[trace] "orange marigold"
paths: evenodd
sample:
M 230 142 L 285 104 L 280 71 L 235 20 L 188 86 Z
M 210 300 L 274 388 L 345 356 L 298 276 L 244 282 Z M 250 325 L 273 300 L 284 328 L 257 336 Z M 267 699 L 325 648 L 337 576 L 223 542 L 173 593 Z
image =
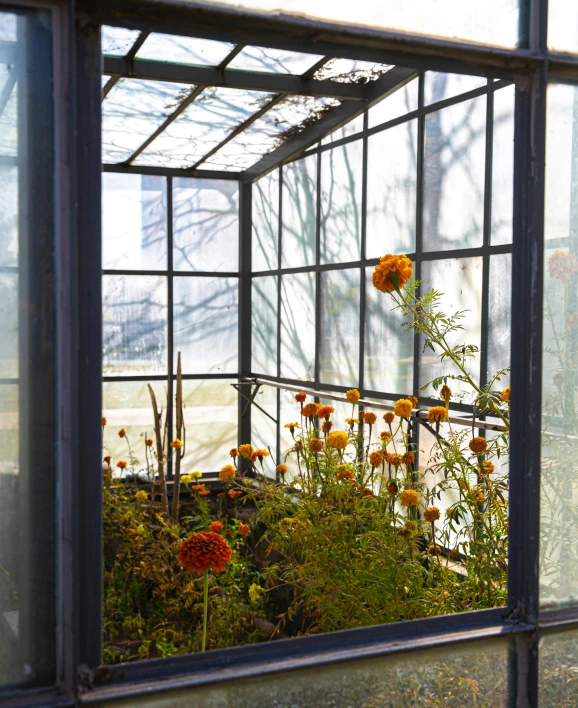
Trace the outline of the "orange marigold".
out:
M 232 448 L 229 453 L 229 456 L 233 458 L 237 457 L 239 454 L 239 452 L 237 448 Z
M 181 565 L 189 574 L 195 572 L 202 574 L 211 569 L 215 572 L 224 572 L 226 564 L 230 562 L 232 554 L 232 549 L 222 536 L 213 532 L 199 532 L 193 534 L 181 544 L 178 558 Z
M 410 395 L 409 394 L 406 398 L 412 403 L 413 407 L 413 408 L 417 408 L 419 403 L 418 398 L 414 396 Z
M 286 474 L 288 470 L 288 466 L 284 464 L 280 464 L 276 466 L 276 471 L 281 474 Z
M 258 458 L 261 462 L 264 457 L 268 457 L 270 453 L 267 450 L 263 449 L 256 449 L 251 456 L 252 461 L 256 462 Z
M 361 496 L 364 497 L 374 496 L 374 494 L 372 490 L 368 488 L 364 488 L 361 492 Z
M 349 439 L 347 433 L 343 431 L 333 431 L 328 434 L 326 441 L 327 446 L 334 449 L 339 450 L 343 449 L 347 446 Z
M 415 459 L 415 456 L 413 452 L 409 451 L 407 451 L 402 455 L 401 460 L 402 464 L 406 465 L 410 465 L 414 463 Z
M 194 485 L 190 488 L 194 491 L 200 491 L 204 489 L 205 488 L 205 484 L 203 483 L 201 483 L 199 484 Z
M 322 450 L 323 446 L 323 441 L 317 438 L 314 438 L 309 441 L 309 450 L 313 452 L 319 452 Z
M 452 392 L 450 388 L 445 383 L 441 388 L 439 393 L 440 397 L 441 400 L 448 401 L 452 398 Z
M 104 428 L 107 424 L 107 418 L 103 416 L 101 420 L 102 425 Z
M 243 444 L 239 446 L 239 451 L 242 457 L 246 459 L 250 459 L 254 451 L 252 444 Z
M 397 495 L 398 491 L 398 485 L 394 482 L 390 482 L 387 487 L 388 491 L 391 495 Z
M 413 407 L 412 401 L 407 398 L 404 398 L 397 400 L 394 406 L 394 413 L 399 416 L 409 418 L 411 415 L 414 405 Z
M 303 416 L 308 417 L 316 416 L 321 407 L 318 403 L 313 402 L 307 404 L 303 407 L 302 412 Z
M 233 498 L 239 497 L 242 493 L 241 491 L 237 490 L 229 490 L 228 494 L 230 498 L 235 499 Z
M 295 399 L 296 401 L 301 403 L 305 401 L 306 399 L 306 394 L 303 392 L 299 392 L 295 395 Z
M 549 258 L 547 264 L 550 277 L 567 283 L 574 275 L 578 269 L 578 264 L 573 254 L 567 251 L 556 250 Z
M 395 453 L 386 453 L 385 456 L 386 461 L 390 464 L 396 466 L 396 467 L 402 464 L 402 459 L 400 455 Z
M 248 536 L 248 535 L 250 531 L 250 526 L 247 524 L 241 522 L 238 526 L 238 533 L 242 536 Z
M 426 521 L 430 522 L 430 523 L 440 519 L 440 511 L 438 507 L 433 506 L 425 509 L 424 512 L 424 517 Z
M 153 440 L 148 438 L 146 439 L 145 440 L 145 444 L 147 447 L 151 447 L 153 444 Z
M 506 402 L 510 402 L 510 398 L 511 386 L 507 386 L 501 393 L 500 397 L 502 401 Z
M 106 464 L 109 465 L 112 459 L 113 458 L 109 455 L 108 455 L 103 458 L 103 459 Z
M 354 424 L 359 424 L 360 420 L 358 418 L 354 418 L 348 417 L 349 418 L 345 418 L 345 423 L 346 423 L 351 426 L 356 425 Z
M 395 414 L 392 412 L 386 412 L 383 416 L 383 418 L 386 424 L 391 425 L 395 418 Z
M 363 417 L 366 424 L 373 425 L 376 423 L 377 417 L 375 413 L 371 412 L 365 412 Z
M 413 268 L 411 260 L 405 255 L 394 255 L 388 254 L 380 258 L 380 262 L 375 268 L 372 278 L 373 286 L 382 292 L 391 292 L 403 288 L 413 275 Z
M 323 422 L 322 427 L 322 432 L 327 433 L 330 431 L 333 426 L 332 422 L 328 420 L 327 420 Z
M 428 420 L 433 423 L 442 423 L 446 421 L 448 416 L 447 409 L 443 406 L 434 406 L 428 410 Z
M 226 483 L 233 479 L 235 477 L 236 471 L 234 465 L 228 464 L 221 468 L 219 474 L 219 478 L 221 482 Z
M 181 449 L 184 445 L 184 444 L 181 440 L 177 438 L 170 443 L 170 446 L 175 449 Z
M 391 440 L 392 436 L 391 432 L 389 431 L 384 431 L 380 433 L 380 437 L 386 444 Z
M 124 438 L 126 435 L 126 430 L 123 428 L 122 428 L 118 431 L 118 435 L 120 438 Z
M 378 451 L 373 451 L 369 456 L 369 460 L 371 465 L 375 468 L 380 467 L 383 463 L 384 459 L 382 454 Z
M 317 412 L 318 417 L 327 419 L 334 413 L 334 409 L 333 407 L 328 405 L 324 405 L 319 408 Z
M 406 489 L 401 492 L 400 497 L 400 502 L 402 506 L 406 507 L 419 505 L 420 501 L 419 495 L 416 490 L 410 489 Z
M 357 403 L 357 402 L 360 398 L 360 394 L 358 390 L 356 389 L 351 389 L 346 392 L 346 397 L 349 402 L 353 404 Z
M 117 467 L 121 469 L 125 469 L 128 465 L 127 461 L 123 460 L 119 460 L 116 464 Z
M 482 471 L 483 474 L 488 475 L 494 473 L 495 469 L 494 465 L 491 461 L 487 460 L 483 462 Z
M 480 436 L 476 436 L 469 443 L 470 450 L 476 454 L 481 454 L 485 452 L 487 448 L 487 442 L 485 438 Z
M 206 489 L 199 491 L 199 496 L 206 496 L 210 495 L 210 490 Z
M 223 525 L 220 521 L 216 520 L 210 523 L 209 528 L 212 533 L 213 532 L 217 533 L 223 530 L 224 526 Z
M 441 554 L 441 550 L 440 546 L 433 544 L 428 547 L 427 552 L 430 555 L 438 556 Z

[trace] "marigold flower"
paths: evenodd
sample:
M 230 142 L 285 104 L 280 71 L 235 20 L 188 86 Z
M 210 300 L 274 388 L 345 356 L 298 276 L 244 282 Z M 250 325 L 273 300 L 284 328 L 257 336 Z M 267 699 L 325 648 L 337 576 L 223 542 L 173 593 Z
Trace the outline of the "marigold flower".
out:
M 250 526 L 247 524 L 240 522 L 237 529 L 239 534 L 243 536 L 247 537 L 250 531 Z
M 510 396 L 511 386 L 507 386 L 501 393 L 500 397 L 502 401 L 506 402 L 510 402 Z
M 425 509 L 424 512 L 424 519 L 430 523 L 440 519 L 440 512 L 439 508 L 433 506 Z
M 386 460 L 389 464 L 397 467 L 398 466 L 403 463 L 402 462 L 402 458 L 399 454 L 393 453 L 387 453 L 384 455 Z
M 112 457 L 110 455 L 108 455 L 103 458 L 105 463 L 109 466 L 112 459 Z
M 354 474 L 351 470 L 347 469 L 343 474 L 343 477 L 347 479 L 354 479 Z
M 324 418 L 327 419 L 334 413 L 334 409 L 333 407 L 328 405 L 324 405 L 319 408 L 317 412 L 317 416 L 320 418 Z
M 288 466 L 284 464 L 280 464 L 276 466 L 276 471 L 280 474 L 286 474 L 288 470 Z
M 406 398 L 412 403 L 413 407 L 413 408 L 417 408 L 419 403 L 418 398 L 414 396 L 410 395 L 409 394 Z
M 384 459 L 382 454 L 378 451 L 373 451 L 369 456 L 369 460 L 371 465 L 375 468 L 380 467 L 383 463 Z
M 303 403 L 306 399 L 306 395 L 304 392 L 300 392 L 295 395 L 295 400 L 298 402 Z
M 401 459 L 401 463 L 405 465 L 409 465 L 413 464 L 415 460 L 415 456 L 413 452 L 411 451 L 407 451 L 402 455 Z
M 573 254 L 567 251 L 556 250 L 549 258 L 547 264 L 549 273 L 551 278 L 559 280 L 563 282 L 568 282 L 574 275 L 578 269 L 578 264 Z
M 384 421 L 389 425 L 393 422 L 395 418 L 395 414 L 392 412 L 387 411 L 383 416 Z
M 373 425 L 376 423 L 377 417 L 375 413 L 371 412 L 365 412 L 363 415 L 364 418 L 364 422 L 369 425 Z
M 492 474 L 495 470 L 495 466 L 494 465 L 491 461 L 487 460 L 483 462 L 482 469 L 483 474 L 488 475 Z
M 411 530 L 408 527 L 404 526 L 400 528 L 398 528 L 398 534 L 403 538 L 409 538 L 413 535 Z
M 394 412 L 397 416 L 409 418 L 411 415 L 413 409 L 413 405 L 411 401 L 407 398 L 404 398 L 397 400 L 394 406 Z
M 254 451 L 252 444 L 244 444 L 239 446 L 239 451 L 242 457 L 246 459 L 250 459 Z
M 386 444 L 391 440 L 392 436 L 391 432 L 389 431 L 384 431 L 380 433 L 380 437 Z
M 380 262 L 375 268 L 372 278 L 373 286 L 382 292 L 391 292 L 403 288 L 413 275 L 413 268 L 411 260 L 406 255 L 394 255 L 388 254 L 380 258 Z
M 127 461 L 123 460 L 119 460 L 116 464 L 117 467 L 121 469 L 125 469 L 128 465 Z
M 352 426 L 355 424 L 359 424 L 359 422 L 360 422 L 358 418 L 345 418 L 345 423 L 349 424 L 348 425 Z
M 360 394 L 358 390 L 356 389 L 351 389 L 346 392 L 346 397 L 349 402 L 353 404 L 357 403 L 357 402 L 360 398 Z
M 193 478 L 192 475 L 193 474 L 185 474 L 180 476 L 180 482 L 186 485 L 187 484 L 191 482 Z
M 400 502 L 402 506 L 406 507 L 419 505 L 420 501 L 419 495 L 416 490 L 410 489 L 406 489 L 401 492 L 400 497 Z
M 229 452 L 229 456 L 233 458 L 236 458 L 239 454 L 239 452 L 237 448 L 232 448 Z
M 219 478 L 221 482 L 226 483 L 233 479 L 236 474 L 236 470 L 234 466 L 229 464 L 222 467 L 219 473 Z
M 228 494 L 230 498 L 234 499 L 235 498 L 241 496 L 242 492 L 238 490 L 229 490 Z
M 346 432 L 337 430 L 329 433 L 326 439 L 326 443 L 328 447 L 338 450 L 344 449 L 348 445 L 349 440 L 348 436 Z
M 390 495 L 397 495 L 398 491 L 398 485 L 394 482 L 390 482 L 388 485 L 387 489 Z
M 126 430 L 123 428 L 122 428 L 118 431 L 118 435 L 121 439 L 125 437 L 126 435 Z
M 171 442 L 170 445 L 172 448 L 176 449 L 180 449 L 184 446 L 183 442 L 179 439 L 177 438 Z
M 205 484 L 203 483 L 201 483 L 199 484 L 194 485 L 190 488 L 194 491 L 199 491 L 204 489 L 205 488 Z
M 315 438 L 314 438 L 309 441 L 309 450 L 313 452 L 319 452 L 322 450 L 323 446 L 323 441 L 319 439 Z
M 151 447 L 153 444 L 153 440 L 149 438 L 146 438 L 145 440 L 145 444 L 147 447 Z
M 202 574 L 211 569 L 215 572 L 224 572 L 226 564 L 230 562 L 232 554 L 232 549 L 223 537 L 213 532 L 199 532 L 193 534 L 181 544 L 178 558 L 181 565 L 189 574 L 195 572 Z
M 323 422 L 322 427 L 322 432 L 327 433 L 330 431 L 333 426 L 332 422 L 328 420 L 327 420 Z
M 428 547 L 427 552 L 430 555 L 438 556 L 441 554 L 441 550 L 440 546 L 433 544 Z
M 261 462 L 264 457 L 268 457 L 269 456 L 269 452 L 267 450 L 263 449 L 256 449 L 251 456 L 252 461 L 255 462 L 258 458 Z
M 361 492 L 361 496 L 364 497 L 369 497 L 369 496 L 373 497 L 374 495 L 373 491 L 372 490 L 368 488 L 364 488 Z
M 418 533 L 419 528 L 417 522 L 414 520 L 407 519 L 409 520 L 406 520 L 404 525 L 406 529 L 408 529 L 412 535 L 414 535 Z
M 140 503 L 143 503 L 148 501 L 148 496 L 147 492 L 143 490 L 140 490 L 136 492 L 135 497 L 136 501 Z
M 293 430 L 300 427 L 299 423 L 295 422 L 291 422 L 293 423 L 284 424 L 286 425 L 284 427 L 288 429 L 293 433 Z
M 452 398 L 452 392 L 450 388 L 445 383 L 441 388 L 439 393 L 440 397 L 441 400 L 448 401 Z
M 101 420 L 102 426 L 103 427 L 105 427 L 107 424 L 107 418 L 103 416 Z
M 448 416 L 447 409 L 443 406 L 434 406 L 428 410 L 428 420 L 433 423 L 442 423 L 446 421 Z
M 209 528 L 211 532 L 217 533 L 223 530 L 224 526 L 223 525 L 219 520 L 214 520 L 209 526 Z
M 485 438 L 480 436 L 476 436 L 469 442 L 469 446 L 472 452 L 476 454 L 482 454 L 486 451 L 487 447 L 487 442 Z
M 210 490 L 206 489 L 199 491 L 199 496 L 205 496 L 210 495 Z
M 195 479 L 201 479 L 202 477 L 202 472 L 198 471 L 199 470 L 194 470 L 191 474 L 191 476 Z
M 321 408 L 320 404 L 313 402 L 304 405 L 302 411 L 303 416 L 308 417 L 316 416 Z

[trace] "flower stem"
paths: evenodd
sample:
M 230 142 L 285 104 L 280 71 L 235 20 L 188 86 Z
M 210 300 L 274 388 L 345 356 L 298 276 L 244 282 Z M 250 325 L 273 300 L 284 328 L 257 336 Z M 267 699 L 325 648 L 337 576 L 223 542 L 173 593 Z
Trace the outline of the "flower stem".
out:
M 204 612 L 203 623 L 202 646 L 202 652 L 205 652 L 206 642 L 207 627 L 208 609 L 208 569 L 204 574 Z

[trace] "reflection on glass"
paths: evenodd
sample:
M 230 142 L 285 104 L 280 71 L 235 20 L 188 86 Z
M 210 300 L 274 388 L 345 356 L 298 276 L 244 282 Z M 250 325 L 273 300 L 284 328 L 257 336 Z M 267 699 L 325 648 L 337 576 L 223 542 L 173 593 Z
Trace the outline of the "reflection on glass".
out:
M 111 173 L 103 173 L 102 212 L 103 269 L 160 270 L 167 268 L 167 232 L 166 179 L 162 177 Z
M 126 161 L 153 133 L 190 93 L 195 88 L 189 85 L 127 78 L 121 78 L 112 88 L 103 102 L 102 127 L 102 154 L 104 163 L 120 163 Z
M 539 688 L 538 701 L 539 705 L 549 708 L 569 708 L 575 705 L 578 692 L 578 633 L 575 629 L 570 631 L 542 634 L 539 645 Z
M 183 113 L 164 130 L 135 160 L 134 164 L 184 168 L 193 166 L 228 136 L 231 131 L 262 107 L 273 96 L 267 93 L 254 91 L 242 91 L 226 88 L 211 87 L 204 90 Z
M 286 378 L 304 380 L 313 380 L 315 372 L 315 273 L 300 273 L 282 276 L 281 282 L 281 348 L 280 352 L 281 366 L 281 377 Z
M 228 277 L 174 277 L 174 345 L 175 367 L 178 352 L 182 353 L 183 374 L 226 373 L 233 373 L 237 372 L 238 352 L 238 278 Z
M 488 325 L 488 372 L 488 376 L 493 376 L 497 371 L 510 366 L 511 332 L 511 291 L 512 287 L 511 270 L 512 254 L 497 254 L 490 257 L 489 296 Z M 505 388 L 509 383 L 510 377 L 508 373 L 499 380 L 498 388 Z
M 416 197 L 417 173 L 417 121 L 413 120 L 371 136 L 368 142 L 367 210 L 366 258 L 380 257 L 388 253 L 409 253 L 415 251 Z
M 509 86 L 494 92 L 493 150 L 492 171 L 492 206 L 491 239 L 492 245 L 512 243 L 514 152 L 514 109 L 515 87 Z
M 255 46 L 246 47 L 228 64 L 228 68 L 259 72 L 290 74 L 301 74 L 305 72 L 321 59 L 321 55 L 309 54 Z
M 282 207 L 282 267 L 294 267 L 315 264 L 317 177 L 317 155 L 312 155 L 291 163 L 283 168 Z
M 321 227 L 320 246 L 322 263 L 339 263 L 360 260 L 361 228 L 361 211 L 363 156 L 363 142 L 359 140 L 321 153 Z
M 158 33 L 151 33 L 137 53 L 137 58 L 158 61 L 197 65 L 209 65 L 214 66 L 219 65 L 232 50 L 235 46 L 230 43 L 198 38 L 180 36 Z
M 278 280 L 276 276 L 252 278 L 252 373 L 257 374 L 277 375 L 277 323 L 278 301 Z
M 424 103 L 427 105 L 448 99 L 478 88 L 486 86 L 488 81 L 485 77 L 480 77 L 461 74 L 454 74 L 432 71 L 427 71 L 424 77 Z
M 423 241 L 425 250 L 438 250 L 481 246 L 484 214 L 485 140 L 486 99 L 484 95 L 437 111 L 426 116 L 424 168 L 424 226 Z
M 234 272 L 238 270 L 239 216 L 239 187 L 237 181 L 188 178 L 176 178 L 173 183 L 173 266 L 176 271 L 225 271 Z
M 373 127 L 405 115 L 418 109 L 418 95 L 419 83 L 418 79 L 414 79 L 404 86 L 391 94 L 370 109 L 368 113 L 369 123 L 369 128 Z
M 137 30 L 131 30 L 126 28 L 109 26 L 104 25 L 101 29 L 101 41 L 103 54 L 108 55 L 125 56 L 134 44 L 141 32 Z
M 473 345 L 480 348 L 481 342 L 481 303 L 482 281 L 482 257 L 428 261 L 422 263 L 422 293 L 434 289 L 443 294 L 439 302 L 439 309 L 447 315 L 455 315 L 458 311 L 464 313 L 461 322 L 463 329 L 448 335 L 447 341 L 450 346 Z M 424 385 L 435 378 L 449 373 L 458 374 L 457 367 L 447 360 L 441 361 L 435 353 L 420 346 L 420 386 Z M 465 398 L 466 391 L 470 394 L 470 389 L 459 381 L 454 380 L 451 387 L 455 400 L 462 403 L 472 403 Z M 470 359 L 472 365 L 468 367 L 474 381 L 479 382 L 479 358 Z M 436 396 L 434 389 L 430 386 L 423 395 Z
M 359 325 L 360 303 L 360 269 L 342 270 L 326 271 L 321 274 L 321 325 L 320 348 L 320 379 L 322 383 L 356 387 L 359 381 Z
M 497 708 L 508 704 L 508 640 L 500 640 L 462 644 L 457 647 L 438 647 L 429 651 L 405 653 L 401 656 L 379 657 L 298 670 L 250 679 L 222 683 L 217 686 L 206 686 L 122 701 L 117 704 L 122 708 L 138 705 L 144 708 L 188 708 L 195 706 L 233 705 L 237 708 L 271 705 L 277 708 L 293 708 L 297 706 L 381 706 L 389 708 L 433 708 L 437 706 L 479 706 Z
M 367 268 L 366 273 L 366 312 L 365 335 L 365 388 L 375 391 L 406 394 L 413 389 L 414 337 L 409 333 L 405 333 L 402 329 L 403 317 L 394 308 L 390 298 L 386 298 L 372 286 L 373 268 Z
M 279 216 L 279 170 L 277 169 L 263 177 L 253 184 L 252 195 L 252 271 L 256 271 L 277 269 L 278 264 Z
M 103 280 L 103 375 L 130 375 L 165 374 L 167 362 L 167 293 L 166 278 L 159 276 L 144 276 L 104 275 Z

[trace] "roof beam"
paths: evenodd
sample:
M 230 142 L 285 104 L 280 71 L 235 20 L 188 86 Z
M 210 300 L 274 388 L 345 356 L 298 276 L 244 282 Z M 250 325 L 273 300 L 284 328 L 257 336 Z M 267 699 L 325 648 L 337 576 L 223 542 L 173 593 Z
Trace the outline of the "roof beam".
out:
M 262 73 L 239 70 L 177 64 L 141 59 L 126 60 L 127 58 L 104 56 L 103 74 L 114 76 L 192 84 L 199 86 L 213 86 L 247 90 L 268 92 L 278 94 L 293 94 L 335 98 L 345 101 L 365 101 L 368 97 L 368 84 L 344 83 L 328 80 L 317 80 L 297 75 Z
M 278 166 L 291 160 L 316 143 L 322 138 L 356 117 L 369 107 L 399 89 L 418 74 L 415 70 L 402 67 L 395 67 L 374 82 L 366 86 L 369 90 L 367 102 L 361 105 L 351 102 L 344 103 L 328 111 L 317 121 L 274 150 L 264 156 L 254 165 L 243 173 L 243 181 L 252 182 L 258 179 Z

